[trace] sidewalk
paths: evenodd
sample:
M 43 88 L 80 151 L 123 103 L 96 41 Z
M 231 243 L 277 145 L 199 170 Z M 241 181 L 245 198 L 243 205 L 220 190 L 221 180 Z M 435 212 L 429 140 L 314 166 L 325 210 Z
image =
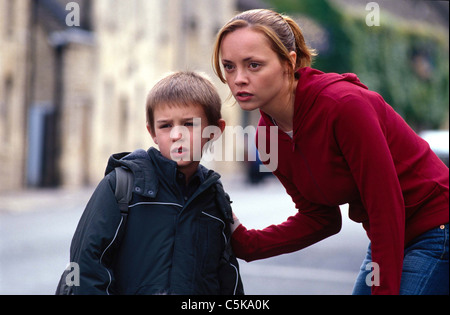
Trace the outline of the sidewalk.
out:
M 74 188 L 53 188 L 29 189 L 7 192 L 0 192 L 0 213 L 18 213 L 43 210 L 51 208 L 56 208 L 60 205 L 69 203 L 73 205 L 85 206 L 97 186 L 89 186 Z M 233 177 L 222 177 L 221 180 L 226 191 L 230 194 L 232 199 L 235 194 L 239 195 L 243 192 L 247 192 L 251 195 L 259 192 L 263 194 L 268 191 L 277 191 L 281 189 L 284 193 L 284 189 L 281 185 L 274 177 L 266 179 L 263 183 L 256 185 L 247 184 L 243 176 L 235 176 Z
M 44 210 L 57 207 L 58 204 L 70 203 L 79 205 L 84 204 L 88 201 L 95 188 L 96 187 L 81 187 L 83 188 L 63 189 L 65 188 L 47 189 L 31 189 L 19 191 L 7 192 L 0 193 L 0 213 L 17 213 Z

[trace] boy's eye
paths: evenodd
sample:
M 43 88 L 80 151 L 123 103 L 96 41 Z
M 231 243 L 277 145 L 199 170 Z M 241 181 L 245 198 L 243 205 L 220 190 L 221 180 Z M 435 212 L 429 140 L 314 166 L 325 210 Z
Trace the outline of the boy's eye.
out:
M 194 123 L 193 122 L 187 122 L 184 124 L 186 127 L 190 127 L 194 126 Z
M 170 128 L 171 125 L 169 124 L 162 124 L 164 125 L 160 125 L 159 128 L 161 129 Z

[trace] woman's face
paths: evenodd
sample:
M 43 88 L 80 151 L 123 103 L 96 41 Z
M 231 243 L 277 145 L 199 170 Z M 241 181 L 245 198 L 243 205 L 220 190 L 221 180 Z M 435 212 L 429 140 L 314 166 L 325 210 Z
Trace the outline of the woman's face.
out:
M 243 110 L 250 111 L 256 109 L 260 109 L 264 111 L 269 108 L 274 108 L 281 102 L 285 101 L 287 95 L 289 95 L 289 84 L 287 66 L 282 64 L 278 56 L 271 48 L 268 39 L 261 33 L 248 28 L 242 28 L 226 35 L 222 41 L 221 50 L 221 57 L 227 83 L 233 95 Z

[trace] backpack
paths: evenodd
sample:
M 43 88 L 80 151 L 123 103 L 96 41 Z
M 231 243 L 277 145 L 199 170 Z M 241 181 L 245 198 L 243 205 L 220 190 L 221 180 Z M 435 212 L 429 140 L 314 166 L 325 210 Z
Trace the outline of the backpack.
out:
M 115 195 L 123 221 L 122 227 L 125 227 L 128 214 L 128 207 L 130 200 L 131 202 L 132 195 L 134 178 L 133 173 L 129 170 L 122 167 L 115 168 L 116 174 L 116 182 Z M 72 286 L 68 285 L 69 280 L 71 277 L 72 268 L 67 267 L 64 271 L 61 277 L 56 290 L 55 295 L 73 295 Z M 124 233 L 125 228 L 121 228 L 118 236 L 119 238 L 119 242 Z
M 129 203 L 132 198 L 134 179 L 134 175 L 129 169 L 122 167 L 116 167 L 115 197 L 118 203 L 119 208 L 123 221 L 117 237 L 119 244 L 124 234 L 126 227 L 126 222 L 129 210 Z M 216 184 L 216 199 L 217 205 L 227 221 L 233 223 L 232 211 L 230 206 L 231 202 L 229 195 L 224 190 L 222 184 Z M 55 293 L 57 295 L 74 295 L 72 288 L 68 283 L 71 278 L 72 268 L 66 268 L 62 274 Z M 230 246 L 227 247 L 224 259 L 228 262 L 237 265 Z

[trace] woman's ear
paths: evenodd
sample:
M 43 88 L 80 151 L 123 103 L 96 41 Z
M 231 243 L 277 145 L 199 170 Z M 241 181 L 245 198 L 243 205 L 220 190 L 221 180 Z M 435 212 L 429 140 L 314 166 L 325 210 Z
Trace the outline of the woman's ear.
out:
M 297 53 L 295 51 L 291 51 L 289 55 L 290 55 L 291 63 L 292 66 L 294 71 L 296 70 L 297 58 Z

